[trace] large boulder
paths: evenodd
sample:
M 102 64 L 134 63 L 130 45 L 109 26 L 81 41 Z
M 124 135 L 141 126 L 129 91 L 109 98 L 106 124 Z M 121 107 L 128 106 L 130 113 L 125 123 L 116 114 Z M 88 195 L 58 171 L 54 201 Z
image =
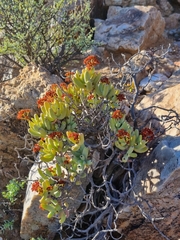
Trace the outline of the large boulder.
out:
M 29 173 L 28 180 L 28 184 L 26 190 L 26 197 L 25 197 L 23 210 L 21 224 L 20 234 L 22 239 L 27 240 L 28 240 L 32 237 L 36 238 L 40 236 L 48 238 L 48 240 L 53 240 L 59 226 L 58 219 L 48 218 L 47 217 L 47 211 L 44 211 L 38 207 L 41 205 L 39 201 L 41 197 L 35 192 L 31 190 L 32 184 L 32 183 L 40 178 L 40 177 L 37 171 L 39 163 L 35 163 L 32 167 Z
M 179 203 L 180 195 L 179 197 L 180 188 L 179 184 L 180 178 L 180 137 L 165 137 L 154 150 L 151 155 L 142 162 L 140 170 L 137 174 L 131 198 L 131 200 L 135 199 L 134 204 L 127 206 L 129 207 L 124 206 L 119 213 L 118 219 L 116 223 L 119 231 L 123 233 L 125 239 L 132 240 L 136 239 L 141 240 L 149 239 L 150 240 L 159 240 L 167 239 L 176 240 L 180 238 L 179 224 L 180 220 L 179 210 L 180 211 Z
M 24 108 L 36 108 L 36 103 L 38 99 L 41 95 L 47 91 L 51 84 L 55 83 L 59 83 L 62 82 L 62 79 L 55 75 L 50 74 L 47 70 L 41 67 L 37 67 L 33 65 L 29 65 L 29 66 L 24 67 L 20 72 L 18 76 L 9 81 L 0 83 L 0 94 L 1 98 L 0 107 L 0 120 L 2 120 L 14 114 L 15 110 L 18 110 Z
M 165 25 L 165 21 L 161 14 L 155 7 L 151 6 L 146 7 L 142 6 L 136 6 L 134 7 L 129 7 L 120 9 L 118 13 L 114 16 L 109 16 L 109 18 L 104 21 L 102 20 L 95 21 L 96 28 L 94 37 L 95 41 L 100 42 L 105 49 L 115 52 L 117 51 L 126 52 L 133 54 L 137 52 L 140 49 L 146 49 L 156 42 L 163 34 Z

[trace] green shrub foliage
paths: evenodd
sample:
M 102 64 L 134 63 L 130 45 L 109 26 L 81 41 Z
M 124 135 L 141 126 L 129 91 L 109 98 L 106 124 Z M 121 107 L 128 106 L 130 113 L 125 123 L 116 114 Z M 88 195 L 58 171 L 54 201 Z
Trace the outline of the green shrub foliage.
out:
M 42 0 L 0 0 L 0 26 L 2 38 L 0 44 L 0 55 L 4 55 L 10 57 L 18 66 L 22 67 L 30 62 L 34 62 L 35 64 L 45 66 L 51 73 L 58 73 L 63 65 L 74 58 L 78 54 L 88 49 L 92 42 L 92 32 L 89 25 L 90 11 L 90 1 L 67 0 L 56 0 L 52 1 Z

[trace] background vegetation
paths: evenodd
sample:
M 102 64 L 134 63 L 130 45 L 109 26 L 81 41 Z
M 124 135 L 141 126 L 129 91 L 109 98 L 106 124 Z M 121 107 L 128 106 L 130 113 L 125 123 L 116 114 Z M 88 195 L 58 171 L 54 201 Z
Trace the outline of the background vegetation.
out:
M 90 1 L 66 0 L 49 1 L 41 0 L 25 0 L 21 1 L 17 0 L 0 0 L 0 28 L 1 32 L 0 55 L 4 57 L 17 66 L 22 67 L 33 61 L 37 65 L 41 65 L 48 69 L 52 73 L 59 73 L 63 65 L 76 56 L 89 48 L 92 43 L 92 31 L 89 24 L 90 20 Z

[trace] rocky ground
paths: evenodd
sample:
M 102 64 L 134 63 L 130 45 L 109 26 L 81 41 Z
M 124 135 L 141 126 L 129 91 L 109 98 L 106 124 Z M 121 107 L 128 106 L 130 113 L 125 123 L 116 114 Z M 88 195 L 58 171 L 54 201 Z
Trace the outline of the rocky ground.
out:
M 5 187 L 9 180 L 13 178 L 25 178 L 32 164 L 29 160 L 28 164 L 23 162 L 21 157 L 31 153 L 27 149 L 31 146 L 26 146 L 27 148 L 20 151 L 15 151 L 14 146 L 18 149 L 23 147 L 25 141 L 24 136 L 27 131 L 26 124 L 15 119 L 16 111 L 17 106 L 15 101 L 14 109 L 11 109 L 6 116 L 1 113 L 0 134 L 1 155 L 0 160 L 1 167 L 0 168 L 0 188 L 1 192 L 5 190 Z M 25 190 L 23 190 L 17 200 L 15 204 L 9 204 L 9 202 L 0 195 L 0 240 L 9 240 L 11 239 L 20 240 L 20 229 L 21 219 L 23 204 L 23 199 L 25 195 Z M 109 52 L 105 52 L 100 65 L 97 69 L 103 75 L 109 77 L 116 82 L 119 80 L 120 76 L 118 73 L 119 68 L 124 62 L 124 57 L 118 54 L 112 56 Z M 176 39 L 171 36 L 167 38 L 162 39 L 157 43 L 152 46 L 153 49 L 158 48 L 160 53 L 162 51 L 161 46 L 163 46 L 165 51 L 170 43 L 171 45 L 168 51 L 167 56 L 176 66 L 180 66 L 180 41 L 176 41 Z M 11 85 L 11 81 L 1 84 L 1 89 L 9 90 L 5 94 L 1 92 L 0 99 L 3 101 L 8 101 L 8 95 L 13 94 L 17 94 L 13 89 L 15 85 Z M 65 68 L 68 70 L 77 69 L 82 68 L 82 60 L 78 60 L 77 62 L 72 63 Z M 18 94 L 23 100 L 18 102 L 20 108 L 23 107 L 29 107 L 25 104 L 25 101 L 22 96 L 22 89 L 20 89 Z M 23 79 L 28 73 L 24 69 L 24 73 L 20 75 L 18 81 L 22 81 Z M 34 75 L 34 79 L 39 78 L 40 74 L 45 75 L 43 71 L 37 71 L 37 76 Z M 38 84 L 38 91 L 41 91 L 41 85 L 43 90 L 46 90 L 42 87 L 44 83 L 43 80 Z M 57 81 L 56 77 L 53 77 L 50 82 L 52 83 Z M 10 222 L 13 221 L 13 226 L 5 224 Z M 34 94 L 35 99 L 37 94 L 35 90 L 32 94 Z M 29 96 L 26 96 L 26 102 L 28 102 Z M 31 106 L 34 99 L 31 98 Z M 28 158 L 32 160 L 32 155 Z M 128 54 L 127 58 L 131 56 Z M 10 121 L 11 118 L 14 121 Z M 18 152 L 21 154 L 18 156 Z M 57 235 L 56 239 L 59 239 Z M 9 85 L 9 88 L 6 86 Z M 28 87 L 28 83 L 26 86 Z

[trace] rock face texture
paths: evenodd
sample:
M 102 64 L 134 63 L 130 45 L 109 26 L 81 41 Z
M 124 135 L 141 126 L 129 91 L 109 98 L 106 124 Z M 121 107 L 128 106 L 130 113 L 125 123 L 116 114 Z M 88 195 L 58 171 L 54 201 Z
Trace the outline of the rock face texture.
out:
M 47 71 L 45 69 L 36 67 L 32 65 L 26 67 L 22 70 L 21 70 L 19 75 L 15 78 L 10 81 L 0 83 L 0 94 L 1 98 L 0 107 L 0 120 L 9 116 L 13 114 L 15 110 L 18 110 L 22 108 L 35 108 L 37 99 L 48 89 L 50 85 L 54 83 L 59 83 L 63 81 L 58 77 L 54 75 L 52 75 Z
M 180 13 L 174 13 L 172 14 L 168 17 L 165 18 L 166 24 L 166 29 L 175 29 L 179 27 L 180 15 Z
M 142 87 L 145 91 L 149 92 L 153 90 L 153 91 L 157 91 L 163 84 L 164 82 L 168 80 L 168 79 L 165 75 L 158 73 L 157 73 L 145 78 L 140 82 L 139 87 Z
M 29 181 L 27 186 L 26 195 L 26 199 L 25 197 L 23 212 L 22 217 L 20 234 L 22 239 L 27 240 L 28 240 L 32 237 L 36 238 L 36 237 L 40 236 L 48 238 L 48 240 L 53 240 L 59 226 L 58 220 L 56 219 L 48 219 L 47 216 L 48 211 L 42 211 L 39 207 L 40 203 L 39 201 L 41 197 L 35 192 L 31 191 L 32 182 L 39 179 L 39 175 L 37 171 L 38 167 L 38 164 L 34 164 L 31 169 L 28 177 Z
M 180 114 L 179 95 L 180 88 L 180 84 L 165 89 L 148 95 L 144 97 L 137 107 L 138 110 L 140 110 L 139 115 L 143 122 L 145 122 L 153 116 L 159 119 L 159 120 L 163 120 L 163 126 L 159 124 L 157 120 L 152 120 L 150 121 L 152 125 L 153 126 L 154 126 L 156 130 L 162 130 L 166 129 L 166 134 L 173 136 L 179 136 L 180 132 L 179 128 L 180 126 L 178 118 L 178 115 L 175 114 Z M 168 120 L 170 120 L 171 118 L 172 122 Z M 179 77 L 178 80 L 179 82 Z
M 166 0 L 159 0 L 158 3 L 158 8 L 161 12 L 163 17 L 167 17 L 168 16 L 172 13 L 173 13 L 173 9 L 174 10 L 170 3 Z
M 134 6 L 136 7 L 121 8 L 115 16 L 111 16 L 108 14 L 109 18 L 105 21 L 101 20 L 95 22 L 96 29 L 95 32 L 94 39 L 101 42 L 104 47 L 108 50 L 113 51 L 129 52 L 129 53 L 133 54 L 139 50 L 137 49 L 145 49 L 150 46 L 158 40 L 162 35 L 164 31 L 165 23 L 164 19 L 162 17 L 160 12 L 154 7 L 150 6 L 146 7 L 140 6 Z
M 180 187 L 179 183 L 180 179 L 180 166 L 179 162 L 180 150 L 180 137 L 165 137 L 159 145 L 155 148 L 150 157 L 144 160 L 141 166 L 141 170 L 139 171 L 135 182 L 134 195 L 137 201 L 136 204 L 139 206 L 125 207 L 119 215 L 118 222 L 119 229 L 125 234 L 126 239 L 131 240 L 138 239 L 142 240 L 146 239 L 155 240 L 160 240 L 167 239 L 176 240 L 180 238 L 180 233 L 178 227 L 180 221 L 179 195 Z

